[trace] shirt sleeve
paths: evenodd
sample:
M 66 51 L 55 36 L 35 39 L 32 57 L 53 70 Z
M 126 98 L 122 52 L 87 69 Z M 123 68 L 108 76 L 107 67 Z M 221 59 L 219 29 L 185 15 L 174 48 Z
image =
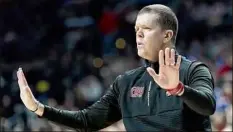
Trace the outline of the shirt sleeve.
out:
M 72 111 L 56 109 L 56 108 L 45 105 L 44 112 L 41 118 L 45 118 L 56 123 L 57 123 L 76 129 L 84 131 L 94 131 L 99 130 L 108 126 L 112 124 L 121 119 L 121 115 L 120 108 L 118 102 L 119 90 L 117 84 L 117 78 L 116 81 L 112 84 L 110 88 L 104 96 L 98 101 L 91 106 L 85 109 L 78 111 Z
M 208 68 L 205 64 L 201 63 L 199 63 L 197 64 L 191 68 L 187 78 L 188 78 L 188 85 L 185 85 L 184 88 L 184 92 L 182 96 L 181 97 L 186 105 L 194 111 L 202 115 L 210 115 L 214 114 L 216 107 L 216 100 L 214 94 L 214 81 L 212 76 Z

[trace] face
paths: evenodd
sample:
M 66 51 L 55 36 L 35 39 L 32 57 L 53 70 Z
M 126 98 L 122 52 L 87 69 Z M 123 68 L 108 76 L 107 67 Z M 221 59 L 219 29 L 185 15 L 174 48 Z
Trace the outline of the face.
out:
M 164 45 L 164 39 L 166 35 L 166 32 L 163 31 L 159 25 L 159 24 L 156 23 L 156 19 L 159 17 L 155 14 L 143 13 L 144 14 L 139 14 L 137 17 L 135 25 L 136 37 L 137 47 L 138 51 L 138 55 L 143 58 L 152 61 L 157 61 L 159 50 L 163 49 Z

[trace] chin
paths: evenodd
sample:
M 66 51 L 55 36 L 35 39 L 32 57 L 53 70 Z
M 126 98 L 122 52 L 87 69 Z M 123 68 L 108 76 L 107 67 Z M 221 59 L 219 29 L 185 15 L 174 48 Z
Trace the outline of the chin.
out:
M 144 52 L 140 51 L 138 51 L 138 56 L 144 59 L 147 59 L 148 58 L 146 54 Z
M 142 52 L 138 51 L 138 56 L 142 58 L 150 61 L 154 61 L 154 58 L 146 54 L 144 53 L 146 52 Z

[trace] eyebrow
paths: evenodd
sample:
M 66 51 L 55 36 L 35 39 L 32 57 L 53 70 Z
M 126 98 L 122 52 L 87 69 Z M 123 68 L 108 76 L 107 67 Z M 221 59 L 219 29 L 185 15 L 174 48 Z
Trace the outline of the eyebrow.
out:
M 145 28 L 149 28 L 149 26 L 143 25 L 137 25 L 139 26 L 135 25 L 135 28 L 140 27 Z

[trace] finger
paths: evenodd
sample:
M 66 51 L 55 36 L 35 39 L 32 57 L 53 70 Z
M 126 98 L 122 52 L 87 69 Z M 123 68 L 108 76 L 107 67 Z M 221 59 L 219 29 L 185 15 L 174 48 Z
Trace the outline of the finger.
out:
M 160 50 L 159 55 L 159 64 L 160 66 L 164 66 L 164 51 L 162 50 Z
M 26 87 L 22 80 L 20 78 L 18 81 L 18 86 L 19 84 L 20 91 L 23 91 Z
M 17 74 L 18 82 L 21 87 L 23 84 L 22 76 L 21 75 L 21 71 L 19 70 L 18 69 Z
M 173 49 L 171 49 L 171 54 L 170 61 L 170 65 L 174 66 L 175 64 L 175 50 Z
M 19 71 L 18 69 L 17 74 L 17 78 L 19 79 L 20 78 Z
M 170 60 L 170 50 L 171 49 L 167 48 L 165 50 L 165 65 L 170 65 L 170 62 L 169 64 Z
M 21 92 L 23 90 L 25 86 L 24 85 L 22 82 L 23 81 L 19 79 L 18 82 L 18 84 Z
M 21 91 L 22 87 L 22 83 L 19 71 L 17 71 L 18 84 Z
M 154 71 L 155 70 L 150 67 L 148 67 L 147 70 L 150 75 L 150 77 L 151 75 L 153 79 L 157 82 L 159 75 Z
M 177 59 L 176 66 L 174 66 L 178 69 L 179 69 L 181 61 L 181 55 L 179 55 Z
M 28 88 L 28 86 L 27 82 L 25 82 L 22 69 L 20 67 L 17 73 L 18 73 L 18 83 L 21 91 L 22 90 L 24 90 L 27 86 Z
M 25 76 L 23 72 L 22 70 L 22 72 L 23 80 L 25 85 L 28 86 L 28 84 Z
M 24 74 L 22 68 L 19 69 L 21 78 L 24 85 L 24 86 L 28 86 L 28 84 Z
M 21 83 L 19 84 L 23 84 L 22 73 L 22 71 L 19 67 L 19 70 L 17 71 L 18 81 Z

